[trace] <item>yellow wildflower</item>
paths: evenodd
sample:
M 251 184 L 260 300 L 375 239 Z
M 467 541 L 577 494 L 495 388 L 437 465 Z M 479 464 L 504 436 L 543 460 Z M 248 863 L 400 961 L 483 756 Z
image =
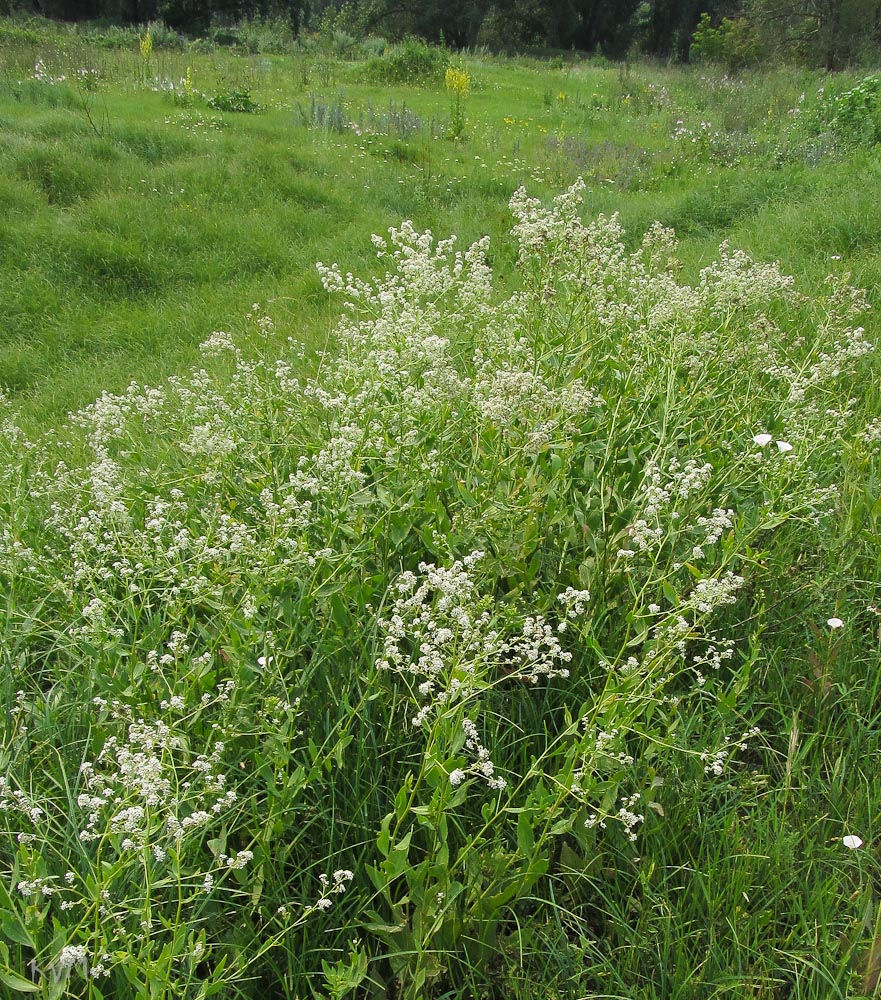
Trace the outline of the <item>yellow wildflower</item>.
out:
M 139 45 L 141 58 L 146 61 L 152 53 L 153 49 L 153 42 L 150 30 L 148 27 L 145 33 L 139 40 Z
M 447 90 L 453 94 L 461 97 L 467 95 L 470 89 L 471 83 L 471 79 L 466 70 L 452 66 L 448 66 L 445 75 L 445 85 Z

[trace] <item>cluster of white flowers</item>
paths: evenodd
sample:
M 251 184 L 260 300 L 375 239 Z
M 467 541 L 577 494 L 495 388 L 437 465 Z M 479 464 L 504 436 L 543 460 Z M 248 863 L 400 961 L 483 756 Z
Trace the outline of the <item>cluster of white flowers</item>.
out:
M 634 757 L 624 749 L 624 737 L 618 727 L 612 727 L 609 731 L 601 730 L 595 734 L 594 753 L 617 763 L 629 766 L 634 763 Z M 589 726 L 589 720 L 585 718 L 582 723 Z
M 211 357 L 222 356 L 227 353 L 237 355 L 241 353 L 232 335 L 225 331 L 214 331 L 208 338 L 199 345 L 200 352 L 207 357 Z
M 554 386 L 549 377 L 535 370 L 534 361 L 531 367 L 514 366 L 513 362 L 500 366 L 497 358 L 491 358 L 479 366 L 472 388 L 472 399 L 478 413 L 484 420 L 501 428 L 510 444 L 515 444 L 522 438 L 527 450 L 535 451 L 556 438 L 575 435 L 586 416 L 603 405 L 601 396 L 579 379 L 561 386 Z
M 683 609 L 692 608 L 703 614 L 710 614 L 718 607 L 735 603 L 737 593 L 744 585 L 744 578 L 728 570 L 721 577 L 705 578 L 698 580 L 691 594 L 683 604 Z
M 16 888 L 21 895 L 26 896 L 38 895 L 48 897 L 54 895 L 58 889 L 52 883 L 52 877 L 39 877 L 32 879 L 24 879 L 17 881 Z
M 569 669 L 565 665 L 572 661 L 572 653 L 563 649 L 557 636 L 560 626 L 556 629 L 541 615 L 527 617 L 523 623 L 522 632 L 501 644 L 500 651 L 506 664 L 517 678 L 532 683 L 537 683 L 540 677 L 569 677 Z
M 630 526 L 628 547 L 618 550 L 618 557 L 629 559 L 637 553 L 658 548 L 671 530 L 684 531 L 690 527 L 680 523 L 680 514 L 675 508 L 706 488 L 713 474 L 713 465 L 690 459 L 683 464 L 675 457 L 668 462 L 666 475 L 654 459 L 647 463 L 642 487 L 638 499 L 639 513 Z M 731 527 L 730 512 L 716 509 L 710 519 L 700 518 L 695 524 L 706 529 L 702 544 L 709 544 L 717 539 L 726 526 Z M 698 546 L 698 554 L 703 554 Z
M 458 697 L 470 695 L 478 668 L 494 660 L 502 647 L 501 636 L 490 627 L 491 613 L 481 605 L 471 571 L 484 555 L 476 550 L 461 561 L 457 560 L 449 568 L 423 563 L 419 565 L 420 578 L 408 571 L 400 576 L 396 585 L 398 595 L 388 617 L 378 622 L 383 639 L 383 653 L 376 665 L 380 670 L 390 670 L 419 678 L 419 692 L 427 701 L 412 720 L 413 725 L 421 725 L 435 708 L 449 704 Z
M 698 652 L 693 653 L 691 657 L 691 668 L 698 686 L 702 688 L 707 684 L 707 675 L 704 671 L 718 673 L 723 663 L 732 659 L 734 655 L 735 647 L 734 641 L 730 639 L 718 640 L 710 637 L 704 649 Z
M 566 590 L 558 595 L 557 599 L 564 607 L 567 618 L 572 619 L 580 617 L 586 613 L 588 603 L 590 600 L 590 592 L 586 589 L 579 590 L 568 586 Z
M 617 813 L 615 818 L 621 823 L 625 830 L 628 838 L 631 842 L 635 842 L 637 839 L 636 827 L 644 822 L 645 818 L 644 814 L 635 812 L 634 808 L 641 798 L 640 793 L 635 793 L 622 799 Z
M 366 474 L 357 468 L 357 454 L 366 445 L 364 428 L 352 423 L 338 428 L 336 433 L 318 453 L 311 457 L 302 456 L 298 462 L 297 472 L 290 477 L 290 489 L 294 492 L 307 494 L 312 500 L 358 489 L 366 478 Z
M 868 423 L 863 431 L 859 435 L 861 440 L 870 446 L 875 447 L 881 444 L 881 418 L 875 418 Z
M 8 778 L 0 775 L 0 812 L 16 812 L 26 817 L 35 827 L 39 824 L 44 814 L 44 810 L 34 803 L 22 790 L 11 787 Z
M 579 309 L 587 313 L 586 331 L 595 326 L 615 339 L 615 349 L 624 370 L 647 386 L 661 387 L 669 360 L 678 361 L 695 381 L 718 366 L 729 371 L 736 366 L 764 374 L 764 367 L 777 365 L 773 336 L 762 337 L 771 349 L 764 355 L 744 338 L 742 348 L 717 334 L 736 313 L 759 327 L 768 322 L 763 310 L 774 299 L 797 301 L 793 279 L 782 274 L 776 264 L 755 263 L 743 252 L 722 243 L 718 260 L 702 270 L 697 287 L 680 284 L 676 281 L 675 234 L 657 223 L 648 230 L 640 247 L 631 254 L 626 253 L 623 230 L 617 215 L 601 216 L 585 226 L 579 215 L 585 185 L 579 180 L 547 209 L 520 188 L 509 204 L 516 221 L 512 232 L 520 245 L 520 263 L 529 273 L 543 268 L 553 276 L 543 292 L 546 298 L 560 289 L 567 304 L 577 290 Z
M 623 827 L 628 840 L 635 843 L 638 837 L 636 828 L 645 822 L 645 815 L 635 811 L 635 807 L 642 797 L 640 793 L 622 797 L 617 813 L 602 818 L 595 812 L 589 814 L 584 823 L 585 828 L 589 829 L 598 828 L 604 831 L 607 827 L 607 820 L 614 819 Z
M 57 956 L 54 967 L 58 976 L 63 976 L 70 972 L 73 967 L 80 966 L 83 973 L 85 976 L 88 959 L 88 954 L 86 948 L 81 945 L 65 945 Z
M 700 288 L 718 313 L 724 315 L 735 309 L 741 309 L 755 302 L 763 302 L 790 296 L 794 288 L 794 277 L 782 274 L 778 263 L 755 262 L 742 250 L 731 250 L 727 240 L 720 245 L 718 260 L 700 272 L 699 279 Z
M 580 218 L 580 211 L 586 184 L 579 178 L 569 189 L 556 197 L 550 209 L 545 209 L 539 199 L 528 197 L 524 188 L 520 187 L 510 199 L 509 206 L 516 220 L 512 233 L 520 247 L 520 264 L 528 264 L 548 246 L 568 245 L 577 242 L 583 228 Z
M 225 422 L 213 416 L 203 424 L 197 424 L 191 429 L 188 439 L 180 444 L 185 452 L 194 455 L 202 455 L 218 459 L 226 458 L 234 452 L 237 445 L 236 438 L 232 428 Z
M 705 765 L 704 769 L 705 773 L 718 777 L 723 775 L 726 767 L 730 762 L 733 754 L 737 751 L 746 751 L 750 741 L 760 735 L 761 730 L 757 727 L 752 727 L 742 733 L 738 740 L 726 735 L 721 746 L 714 751 L 706 750 L 701 753 L 700 758 Z
M 167 852 L 162 842 L 167 835 L 178 845 L 190 831 L 203 828 L 223 815 L 236 801 L 235 792 L 226 789 L 226 775 L 219 770 L 224 744 L 218 741 L 210 754 L 191 755 L 186 748 L 187 742 L 165 722 L 136 720 L 129 725 L 125 743 L 113 735 L 108 738 L 95 761 L 82 763 L 80 772 L 84 790 L 77 796 L 77 806 L 88 813 L 79 835 L 84 844 L 101 840 L 107 835 L 121 835 L 119 849 L 124 852 L 150 847 L 157 862 L 164 859 Z M 188 811 L 180 816 L 183 807 Z
M 345 869 L 340 869 L 333 872 L 332 882 L 328 875 L 322 873 L 319 877 L 321 888 L 320 896 L 310 908 L 312 910 L 327 910 L 333 905 L 333 897 L 344 893 L 355 876 L 352 871 Z M 287 915 L 287 907 L 281 907 L 279 913 L 283 916 Z
M 701 545 L 710 545 L 716 543 L 725 531 L 734 527 L 735 512 L 731 509 L 715 508 L 708 517 L 698 516 L 695 522 L 697 526 L 705 530 L 705 534 Z
M 479 240 L 463 253 L 454 252 L 454 239 L 435 243 L 431 232 L 417 233 L 409 222 L 391 231 L 389 239 L 373 237 L 380 257 L 394 267 L 380 281 L 372 284 L 341 273 L 338 267 L 318 265 L 325 288 L 345 294 L 349 317 L 339 328 L 347 352 L 320 385 L 305 386 L 304 393 L 332 411 L 338 423 L 363 422 L 365 412 L 371 415 L 370 431 L 384 438 L 384 445 L 371 449 L 385 466 L 406 460 L 407 451 L 423 438 L 426 423 L 436 424 L 440 414 L 450 414 L 454 423 L 464 420 L 498 426 L 509 447 L 537 453 L 552 443 L 562 447 L 578 435 L 585 420 L 603 405 L 600 395 L 581 379 L 563 373 L 553 355 L 544 356 L 521 330 L 528 302 L 519 294 L 493 304 L 491 276 L 486 260 L 488 240 Z
M 243 850 L 231 855 L 227 855 L 223 853 L 219 854 L 217 858 L 218 864 L 231 870 L 243 870 L 253 860 L 254 856 L 253 852 L 249 850 Z
M 419 564 L 419 576 L 406 570 L 395 583 L 396 598 L 389 615 L 378 622 L 383 641 L 382 656 L 375 661 L 378 669 L 410 675 L 418 680 L 418 692 L 426 701 L 412 720 L 414 727 L 422 724 L 439 708 L 474 693 L 475 681 L 489 668 L 499 667 L 501 674 L 536 684 L 540 677 L 568 677 L 572 653 L 564 649 L 557 635 L 566 631 L 566 619 L 555 627 L 542 615 L 527 615 L 518 633 L 506 635 L 493 626 L 492 603 L 480 597 L 471 571 L 484 555 L 477 550 L 448 568 L 424 563 Z M 558 597 L 569 619 L 585 614 L 590 592 L 569 588 Z
M 462 723 L 462 727 L 465 737 L 465 749 L 475 758 L 467 771 L 458 770 L 451 772 L 449 780 L 454 786 L 460 784 L 468 774 L 474 774 L 484 779 L 489 787 L 495 790 L 502 791 L 507 785 L 506 780 L 495 773 L 495 765 L 491 759 L 489 750 L 481 743 L 476 725 L 472 720 L 465 718 Z

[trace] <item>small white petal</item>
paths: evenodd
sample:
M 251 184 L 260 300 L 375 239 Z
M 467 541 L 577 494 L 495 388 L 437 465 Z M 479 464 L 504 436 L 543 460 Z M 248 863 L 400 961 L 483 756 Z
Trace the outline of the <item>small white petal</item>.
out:
M 793 450 L 793 446 L 789 443 L 785 441 L 779 440 L 776 442 L 779 452 L 784 453 L 789 452 Z
M 837 617 L 832 617 L 827 620 L 827 624 L 830 628 L 835 629 L 842 628 L 845 624 L 843 620 Z
M 842 842 L 844 846 L 852 850 L 858 849 L 863 846 L 863 841 L 859 836 L 853 835 L 848 835 L 843 838 Z
M 772 439 L 772 435 L 765 433 L 760 433 L 753 436 L 753 441 L 761 447 L 763 447 L 770 443 Z

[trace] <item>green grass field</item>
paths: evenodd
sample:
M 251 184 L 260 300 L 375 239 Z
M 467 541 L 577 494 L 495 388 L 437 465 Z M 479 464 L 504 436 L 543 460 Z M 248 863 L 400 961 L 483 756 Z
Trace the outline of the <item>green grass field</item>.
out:
M 183 998 L 817 998 L 877 996 L 881 956 L 878 833 L 881 449 L 877 311 L 881 274 L 881 92 L 876 79 L 780 70 L 729 77 L 712 68 L 505 59 L 408 47 L 333 54 L 315 40 L 284 57 L 231 51 L 111 48 L 72 30 L 0 21 L 0 282 L 2 697 L 0 821 L 0 978 L 5 996 Z

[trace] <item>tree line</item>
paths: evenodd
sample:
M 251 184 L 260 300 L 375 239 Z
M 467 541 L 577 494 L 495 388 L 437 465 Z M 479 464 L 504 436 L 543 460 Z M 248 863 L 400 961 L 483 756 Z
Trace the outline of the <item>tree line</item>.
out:
M 634 51 L 653 56 L 683 60 L 696 56 L 729 63 L 733 68 L 775 57 L 835 69 L 854 62 L 878 63 L 881 44 L 881 0 L 0 0 L 0 12 L 30 12 L 51 18 L 75 21 L 94 19 L 137 24 L 159 19 L 186 35 L 200 35 L 211 28 L 257 17 L 281 20 L 296 34 L 323 28 L 357 37 L 372 33 L 393 40 L 410 35 L 457 49 L 482 45 L 494 50 L 553 49 L 575 50 L 618 57 Z

